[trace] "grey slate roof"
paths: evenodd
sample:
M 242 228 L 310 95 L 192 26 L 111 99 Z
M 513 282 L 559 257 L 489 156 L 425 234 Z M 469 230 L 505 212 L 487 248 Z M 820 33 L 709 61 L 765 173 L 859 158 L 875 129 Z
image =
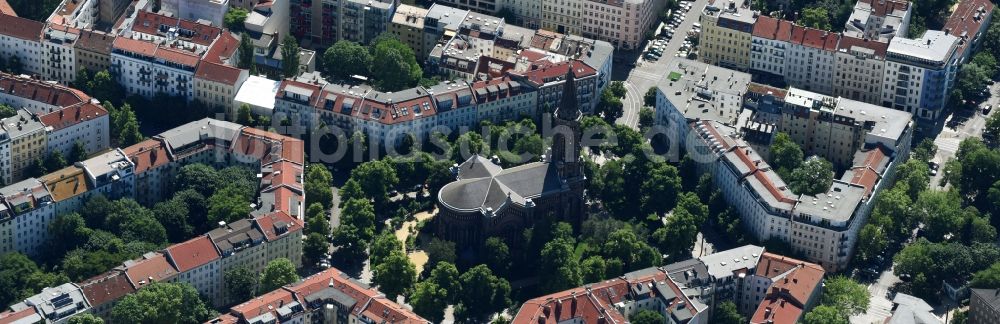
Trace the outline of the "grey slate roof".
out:
M 892 316 L 886 323 L 889 324 L 939 324 L 943 322 L 931 313 L 934 309 L 925 302 L 925 301 L 919 298 L 902 293 L 898 293 L 893 300 L 895 309 Z
M 562 180 L 553 164 L 542 162 L 534 162 L 508 169 L 503 169 L 487 159 L 478 156 L 474 156 L 458 167 L 458 180 L 443 187 L 439 193 L 441 202 L 453 208 L 461 210 L 468 210 L 479 209 L 483 211 L 490 209 L 495 211 L 501 208 L 509 201 L 523 205 L 530 199 L 538 197 L 546 193 L 555 192 L 563 189 Z
M 970 290 L 972 295 L 977 295 L 981 299 L 987 304 L 994 309 L 1000 309 L 1000 289 L 988 289 L 974 288 Z

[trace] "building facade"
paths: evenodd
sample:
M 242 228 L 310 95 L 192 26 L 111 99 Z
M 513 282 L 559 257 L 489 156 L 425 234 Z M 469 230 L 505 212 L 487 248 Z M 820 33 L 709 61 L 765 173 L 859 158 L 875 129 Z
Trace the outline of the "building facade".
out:
M 758 14 L 750 9 L 749 2 L 745 1 L 738 5 L 735 1 L 725 1 L 717 0 L 704 8 L 700 16 L 700 21 L 703 27 L 699 42 L 701 61 L 739 71 L 748 71 L 751 65 L 752 34 Z
M 922 120 L 934 120 L 939 117 L 946 104 L 958 70 L 958 60 L 957 51 L 959 38 L 940 31 L 928 30 L 921 38 L 911 39 L 900 37 L 893 38 L 888 47 L 881 94 L 881 105 L 908 112 Z
M 879 104 L 884 73 L 886 52 L 888 47 L 888 43 L 872 41 L 845 36 L 840 41 L 835 58 L 835 69 L 832 80 L 832 95 L 873 104 Z
M 993 324 L 1000 323 L 1000 289 L 977 289 L 973 288 L 971 294 L 970 305 L 968 313 L 968 320 L 970 324 Z

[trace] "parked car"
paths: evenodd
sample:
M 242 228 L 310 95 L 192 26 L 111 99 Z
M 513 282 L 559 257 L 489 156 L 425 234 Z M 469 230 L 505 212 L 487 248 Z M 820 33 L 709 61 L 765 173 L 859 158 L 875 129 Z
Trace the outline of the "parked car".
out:
M 982 108 L 982 113 L 983 115 L 987 115 L 991 112 L 992 108 L 992 105 L 986 105 L 986 106 Z
M 931 161 L 929 163 L 928 161 L 929 172 L 930 176 L 936 176 L 938 172 L 939 168 L 939 164 L 935 162 Z

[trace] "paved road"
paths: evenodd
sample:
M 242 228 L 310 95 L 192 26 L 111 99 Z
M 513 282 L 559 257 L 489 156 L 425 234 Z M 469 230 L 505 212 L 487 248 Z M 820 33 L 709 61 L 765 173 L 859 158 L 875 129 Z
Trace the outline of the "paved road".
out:
M 888 292 L 891 287 L 901 280 L 893 274 L 892 267 L 881 274 L 878 280 L 874 283 L 868 286 L 868 290 L 871 298 L 869 307 L 866 313 L 850 317 L 850 322 L 861 324 L 882 323 L 887 317 L 891 315 L 892 303 L 887 297 Z
M 676 30 L 673 38 L 667 42 L 663 56 L 658 61 L 646 61 L 641 58 L 642 52 L 635 61 L 636 65 L 628 74 L 627 78 L 623 80 L 628 93 L 623 101 L 624 109 L 623 115 L 615 123 L 626 125 L 634 128 L 638 128 L 639 112 L 643 105 L 643 96 L 648 89 L 656 84 L 666 73 L 667 63 L 671 61 L 682 45 L 687 32 L 691 29 L 693 24 L 698 21 L 701 11 L 707 3 L 707 0 L 696 0 L 685 16 L 686 17 Z

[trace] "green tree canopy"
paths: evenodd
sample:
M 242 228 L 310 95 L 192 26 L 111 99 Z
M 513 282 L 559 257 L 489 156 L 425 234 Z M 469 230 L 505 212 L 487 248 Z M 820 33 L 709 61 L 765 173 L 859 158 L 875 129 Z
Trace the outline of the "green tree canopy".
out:
M 385 33 L 375 39 L 370 48 L 372 55 L 372 65 L 370 71 L 377 87 L 384 91 L 397 91 L 416 85 L 421 78 L 423 73 L 417 62 L 413 50 L 401 42 L 391 34 Z
M 249 300 L 256 295 L 258 283 L 258 274 L 246 267 L 238 267 L 226 272 L 224 275 L 225 289 L 228 299 L 232 301 L 244 301 Z
M 104 324 L 104 320 L 96 315 L 89 313 L 83 313 L 81 314 L 75 315 L 69 319 L 68 324 Z
M 994 289 L 1000 288 L 1000 262 L 997 262 L 988 268 L 975 273 L 969 286 L 975 288 Z
M 34 262 L 24 255 L 16 252 L 7 253 L 0 256 L 0 304 L 8 305 L 36 294 L 44 288 L 61 284 L 70 281 L 66 276 L 47 273 L 41 270 Z
M 485 264 L 495 273 L 499 275 L 503 275 L 508 273 L 511 264 L 509 246 L 498 237 L 490 237 L 485 242 L 483 256 L 485 260 Z
M 804 26 L 823 30 L 830 31 L 832 28 L 829 15 L 826 8 L 820 7 L 815 7 L 811 8 L 804 8 L 802 11 L 802 16 L 798 23 Z
M 274 290 L 286 285 L 297 282 L 299 279 L 295 266 L 288 258 L 278 258 L 270 261 L 260 275 L 259 284 L 259 293 L 266 293 Z
M 665 323 L 665 317 L 660 313 L 652 310 L 646 309 L 641 309 L 634 315 L 629 318 L 630 323 L 637 324 L 660 324 Z
M 827 192 L 832 185 L 834 173 L 832 164 L 822 158 L 814 156 L 801 164 L 798 168 L 794 169 L 789 180 L 791 189 L 793 193 L 815 196 Z
M 490 315 L 511 305 L 510 294 L 511 288 L 507 280 L 496 276 L 484 265 L 477 265 L 460 276 L 461 291 L 459 295 L 460 305 L 455 317 L 469 319 L 475 322 L 479 322 Z
M 821 305 L 816 307 L 804 316 L 802 323 L 807 324 L 849 324 L 848 318 L 835 307 L 825 305 Z
M 319 233 L 309 233 L 307 236 L 303 244 L 303 257 L 310 262 L 314 263 L 319 261 L 329 249 L 329 244 L 326 237 Z
M 829 305 L 834 307 L 843 313 L 854 315 L 859 314 L 867 310 L 870 301 L 870 297 L 866 287 L 847 277 L 843 276 L 835 276 L 825 281 L 822 303 L 825 305 Z
M 432 282 L 424 281 L 416 284 L 414 288 L 414 293 L 410 297 L 409 301 L 412 306 L 415 313 L 426 319 L 436 323 L 444 319 L 444 311 L 448 304 L 447 298 L 448 294 L 446 290 Z
M 318 164 L 314 164 L 309 166 L 305 176 L 305 191 L 308 206 L 318 202 L 326 209 L 333 207 L 332 200 L 332 192 L 331 183 L 333 178 L 331 173 L 322 165 Z
M 324 67 L 327 73 L 341 79 L 346 79 L 354 75 L 368 76 L 370 73 L 368 69 L 372 64 L 372 57 L 368 50 L 364 47 L 356 43 L 345 40 L 342 40 L 337 42 L 323 53 Z
M 112 308 L 110 316 L 111 321 L 117 323 L 204 323 L 212 314 L 211 309 L 200 299 L 197 291 L 187 283 L 163 283 L 157 282 L 148 285 L 135 293 L 126 295 Z
M 414 266 L 403 252 L 398 250 L 390 254 L 382 263 L 378 264 L 374 267 L 372 280 L 387 297 L 391 300 L 395 300 L 397 295 L 402 295 L 411 290 L 413 285 L 416 280 L 416 271 Z
M 300 58 L 299 56 L 300 48 L 295 37 L 289 35 L 285 35 L 281 45 L 281 49 L 282 59 L 281 63 L 282 71 L 282 75 L 287 78 L 298 76 L 300 68 Z
M 226 13 L 224 17 L 224 25 L 228 28 L 233 31 L 241 31 L 244 27 L 244 23 L 249 13 L 247 10 L 239 7 L 234 7 L 229 9 Z
M 774 138 L 770 148 L 770 164 L 778 173 L 783 178 L 790 176 L 792 171 L 797 168 L 803 163 L 804 154 L 801 148 L 791 139 L 787 133 L 778 133 Z
M 735 304 L 731 301 L 728 300 L 721 303 L 717 308 L 714 314 L 713 323 L 724 324 L 743 324 L 747 323 L 747 319 L 744 316 L 740 315 Z

